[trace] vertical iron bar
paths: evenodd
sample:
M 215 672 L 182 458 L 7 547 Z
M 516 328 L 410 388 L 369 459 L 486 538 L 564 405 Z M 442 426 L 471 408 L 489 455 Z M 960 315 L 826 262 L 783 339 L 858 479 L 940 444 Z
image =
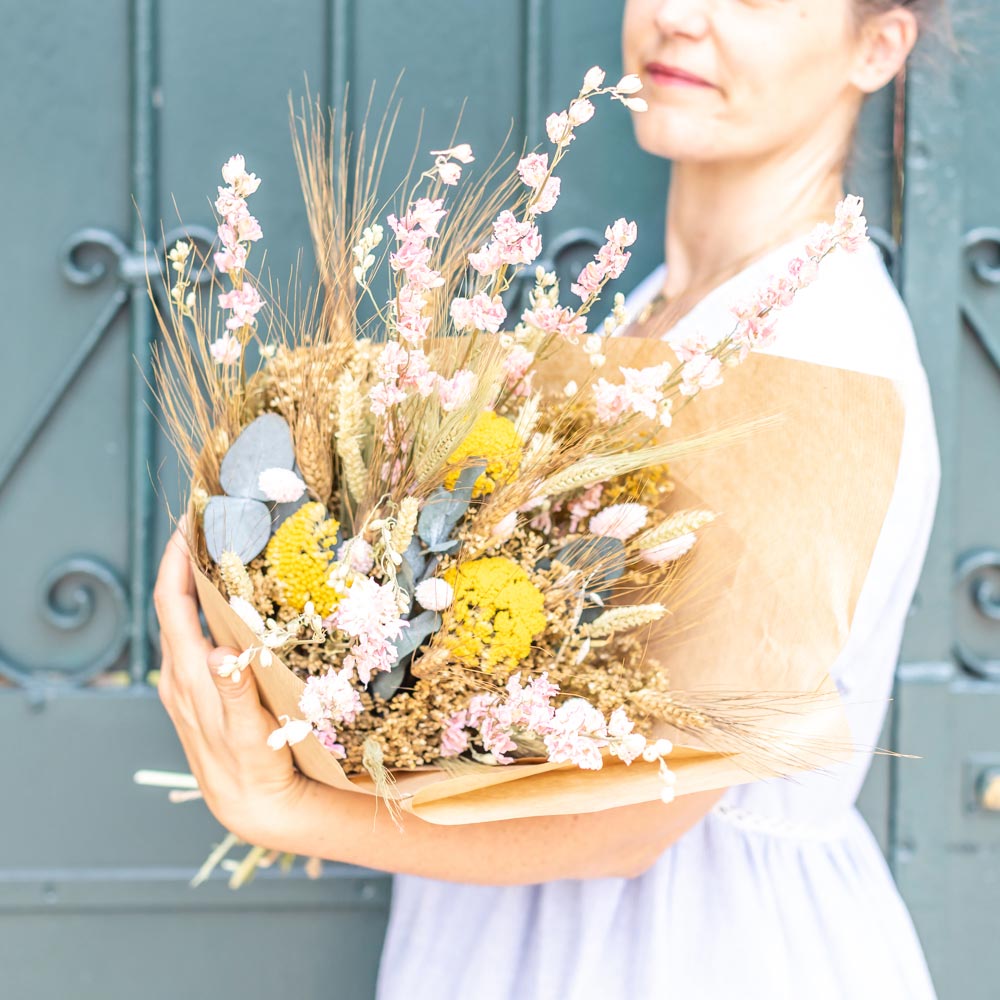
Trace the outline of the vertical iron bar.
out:
M 905 111 L 900 290 L 914 324 L 933 396 L 942 467 L 941 487 L 934 532 L 903 642 L 902 662 L 950 663 L 952 659 L 953 586 L 952 577 L 958 483 L 957 477 L 959 404 L 961 379 L 959 306 L 962 295 L 962 191 L 963 121 L 957 62 L 932 33 L 924 44 L 929 51 L 911 63 L 906 80 Z M 890 866 L 906 895 L 908 888 L 900 844 L 915 840 L 912 816 L 902 814 L 899 762 L 891 760 Z M 906 677 L 897 686 L 898 695 L 894 703 L 894 725 L 903 726 L 899 715 L 907 710 Z
M 329 105 L 341 112 L 346 114 L 348 110 L 344 105 L 345 95 L 350 74 L 351 0 L 330 0 L 328 39 L 329 51 L 329 81 L 328 85 Z
M 143 683 L 148 665 L 148 643 L 147 610 L 150 584 L 153 499 L 148 469 L 153 440 L 153 424 L 149 386 L 152 376 L 152 316 L 144 283 L 136 282 L 131 288 L 130 343 L 134 364 L 131 383 L 130 541 L 129 587 L 131 606 L 129 669 L 133 683 Z M 135 204 L 131 224 L 131 243 L 134 248 L 143 247 L 143 224 L 151 224 L 156 217 L 157 207 L 154 168 L 155 146 L 155 128 L 153 103 L 156 71 L 154 0 L 133 0 L 131 7 L 131 173 L 132 191 Z
M 523 29 L 524 35 L 522 48 L 524 64 L 522 68 L 522 77 L 524 81 L 523 100 L 523 128 L 530 147 L 542 139 L 542 107 L 546 98 L 544 72 L 547 62 L 543 55 L 545 5 L 543 0 L 525 0 L 523 12 Z

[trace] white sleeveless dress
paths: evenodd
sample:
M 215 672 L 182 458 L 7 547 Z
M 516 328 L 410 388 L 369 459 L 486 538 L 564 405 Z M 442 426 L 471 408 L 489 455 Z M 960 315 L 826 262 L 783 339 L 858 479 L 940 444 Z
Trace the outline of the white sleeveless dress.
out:
M 871 760 L 866 753 L 836 771 L 733 787 L 705 819 L 668 849 L 650 870 L 634 879 L 610 878 L 507 887 L 453 884 L 397 875 L 377 994 L 380 1000 L 724 1000 L 933 1000 L 934 992 L 916 933 L 875 839 L 853 805 Z M 939 465 L 931 402 L 910 321 L 874 246 L 853 255 L 837 254 L 824 262 L 819 279 L 783 313 L 771 353 L 891 377 L 900 385 L 906 408 L 904 441 L 895 490 L 845 649 L 831 671 L 846 702 L 856 742 L 877 745 L 890 693 L 903 627 L 927 547 L 937 497 Z M 706 298 L 680 323 L 710 333 L 726 332 L 733 325 L 727 307 L 792 257 L 787 246 L 747 269 Z M 627 303 L 633 316 L 664 283 L 663 267 L 640 284 Z

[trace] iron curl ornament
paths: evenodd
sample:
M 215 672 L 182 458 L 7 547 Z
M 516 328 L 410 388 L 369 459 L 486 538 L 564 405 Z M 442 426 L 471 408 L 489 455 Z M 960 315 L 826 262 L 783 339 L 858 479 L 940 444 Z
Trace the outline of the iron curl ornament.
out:
M 1000 548 L 982 547 L 968 551 L 961 556 L 956 564 L 955 577 L 956 586 L 962 589 L 978 615 L 990 622 L 1000 623 Z M 959 639 L 954 645 L 954 653 L 959 664 L 967 673 L 981 680 L 1000 682 L 1000 660 L 981 655 L 965 642 Z
M 110 229 L 83 227 L 68 238 L 58 253 L 59 271 L 72 286 L 94 289 L 110 285 L 108 296 L 62 370 L 51 383 L 4 456 L 0 456 L 0 496 L 15 476 L 22 462 L 107 337 L 120 315 L 128 308 L 148 308 L 135 302 L 144 296 L 148 281 L 155 289 L 164 284 L 156 279 L 164 274 L 164 255 L 179 238 L 193 242 L 207 259 L 215 234 L 204 226 L 169 231 L 151 248 L 134 249 Z M 0 649 L 0 676 L 28 690 L 55 685 L 81 686 L 122 660 L 133 633 L 133 601 L 119 573 L 98 556 L 79 554 L 62 559 L 46 574 L 41 591 L 40 617 L 45 625 L 60 632 L 81 633 L 97 624 L 102 606 L 109 610 L 113 624 L 112 635 L 104 647 L 85 660 L 55 669 L 30 666 Z M 201 286 L 211 281 L 211 271 L 205 266 L 191 277 Z
M 96 621 L 102 604 L 107 605 L 113 620 L 111 640 L 88 659 L 65 667 L 40 670 L 18 662 L 0 649 L 0 675 L 17 685 L 30 689 L 44 685 L 63 684 L 82 685 L 107 670 L 119 660 L 127 647 L 129 636 L 130 604 L 125 586 L 117 572 L 101 559 L 91 556 L 73 556 L 60 561 L 46 575 L 41 588 L 41 615 L 47 625 L 61 632 L 79 633 L 92 626 Z
M 990 329 L 996 325 L 990 310 L 981 308 L 980 301 L 984 294 L 996 296 L 996 291 L 1000 286 L 1000 227 L 977 227 L 970 230 L 963 239 L 963 249 L 968 270 L 968 275 L 961 308 L 963 320 L 996 369 L 1000 372 L 1000 340 Z

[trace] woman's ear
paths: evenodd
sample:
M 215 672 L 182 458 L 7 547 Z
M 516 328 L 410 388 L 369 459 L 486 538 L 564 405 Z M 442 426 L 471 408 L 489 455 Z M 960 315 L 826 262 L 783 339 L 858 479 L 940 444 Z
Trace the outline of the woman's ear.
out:
M 883 87 L 899 73 L 916 42 L 919 32 L 918 22 L 912 11 L 902 7 L 897 7 L 883 13 L 870 16 L 860 28 L 856 64 L 850 80 L 862 93 L 873 93 Z

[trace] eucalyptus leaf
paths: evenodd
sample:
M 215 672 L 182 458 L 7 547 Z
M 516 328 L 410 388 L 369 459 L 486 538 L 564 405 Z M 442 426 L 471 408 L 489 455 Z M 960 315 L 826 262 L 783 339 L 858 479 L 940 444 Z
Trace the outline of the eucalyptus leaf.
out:
M 624 573 L 626 562 L 624 543 L 618 539 L 605 536 L 592 536 L 573 540 L 566 544 L 554 555 L 554 559 L 569 567 L 580 571 L 586 579 L 586 589 L 601 592 L 611 583 Z
M 470 465 L 461 471 L 451 492 L 457 497 L 463 497 L 467 502 L 471 501 L 474 485 L 487 468 L 487 464 L 484 460 L 481 464 Z
M 414 596 L 416 585 L 413 571 L 407 559 L 404 558 L 399 566 L 397 567 L 396 574 L 397 583 L 404 594 L 406 594 L 409 600 L 409 605 L 404 613 L 408 614 L 412 611 Z
M 310 501 L 309 495 L 305 492 L 299 500 L 286 503 L 268 503 L 271 512 L 272 534 L 289 517 Z
M 458 540 L 451 539 L 451 533 L 466 512 L 472 499 L 473 486 L 486 467 L 485 463 L 468 467 L 461 472 L 453 489 L 436 488 L 426 500 L 418 518 L 417 535 L 430 552 L 436 553 L 453 551 L 458 545 Z
M 443 623 L 443 617 L 437 611 L 423 611 L 410 620 L 408 628 L 404 630 L 395 646 L 399 663 L 407 661 L 423 642 L 431 635 L 440 629 Z
M 577 625 L 581 625 L 591 623 L 599 617 L 603 613 L 605 609 L 595 604 L 587 603 L 582 610 L 580 615 L 577 621 Z
M 234 552 L 245 565 L 253 560 L 267 546 L 271 533 L 271 513 L 267 504 L 257 500 L 224 496 L 214 496 L 209 499 L 204 512 L 203 520 L 206 545 L 211 557 L 217 564 L 225 551 Z
M 435 573 L 440 562 L 441 557 L 437 555 L 430 555 L 427 559 L 422 573 L 417 579 L 417 584 L 423 580 L 432 577 Z
M 427 558 L 423 553 L 421 549 L 420 540 L 418 535 L 415 533 L 403 555 L 404 559 L 408 563 L 412 570 L 415 581 L 418 581 L 423 578 L 425 566 Z
M 379 672 L 372 677 L 368 687 L 371 692 L 386 701 L 390 700 L 396 693 L 406 677 L 407 668 L 404 664 L 400 663 L 391 670 Z
M 220 483 L 228 496 L 266 501 L 266 497 L 259 487 L 260 473 L 269 468 L 293 469 L 295 461 L 291 431 L 285 419 L 276 413 L 265 413 L 258 417 L 247 426 L 231 445 L 222 461 L 219 475 Z
M 392 671 L 376 673 L 369 683 L 369 690 L 383 699 L 388 700 L 398 691 L 406 676 L 410 659 L 414 653 L 427 638 L 441 627 L 443 620 L 440 613 L 425 611 L 413 619 L 396 644 L 398 660 Z

